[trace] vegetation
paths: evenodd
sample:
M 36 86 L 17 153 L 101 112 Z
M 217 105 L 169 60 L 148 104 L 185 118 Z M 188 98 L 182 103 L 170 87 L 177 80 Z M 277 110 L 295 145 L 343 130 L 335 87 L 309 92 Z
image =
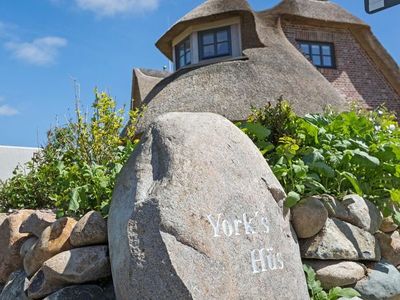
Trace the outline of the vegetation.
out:
M 288 195 L 286 206 L 292 207 L 304 196 L 328 193 L 339 198 L 350 193 L 356 193 L 375 203 L 386 216 L 391 215 L 400 225 L 400 129 L 395 116 L 383 108 L 371 111 L 355 108 L 348 112 L 336 113 L 330 110 L 322 114 L 307 115 L 303 117 L 296 115 L 288 103 L 280 99 L 276 106 L 268 105 L 261 109 L 255 109 L 247 121 L 237 125 L 251 137 L 269 163 L 273 171 L 284 187 Z
M 49 130 L 47 145 L 26 166 L 17 168 L 12 179 L 0 184 L 0 210 L 24 208 L 56 208 L 59 216 L 67 215 L 80 216 L 90 210 L 97 210 L 107 215 L 116 177 L 138 142 L 133 140 L 135 133 L 135 124 L 141 112 L 137 110 L 130 113 L 129 124 L 126 130 L 126 137 L 121 137 L 121 132 L 124 127 L 124 109 L 117 109 L 115 101 L 105 93 L 96 92 L 91 115 L 83 114 L 81 110 L 77 104 L 75 119 L 69 121 L 67 125 Z
M 316 274 L 314 270 L 310 267 L 306 265 L 303 265 L 303 268 L 306 275 L 308 289 L 310 294 L 310 300 L 335 300 L 343 297 L 347 299 L 350 299 L 354 297 L 360 297 L 361 295 L 355 290 L 351 288 L 343 288 L 337 287 L 333 288 L 328 291 L 324 291 L 321 286 L 321 282 L 316 279 Z

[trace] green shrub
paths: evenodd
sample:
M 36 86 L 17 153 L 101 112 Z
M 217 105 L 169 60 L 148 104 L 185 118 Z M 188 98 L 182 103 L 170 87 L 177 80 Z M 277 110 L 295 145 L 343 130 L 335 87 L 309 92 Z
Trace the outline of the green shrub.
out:
M 292 110 L 288 103 L 280 99 L 275 107 L 270 105 L 262 109 L 254 110 L 248 121 L 237 124 L 243 131 L 250 136 L 265 157 L 288 194 L 286 205 L 291 208 L 304 196 L 328 193 L 340 198 L 349 193 L 356 193 L 372 201 L 381 209 L 385 216 L 392 215 L 400 225 L 400 129 L 395 116 L 382 108 L 372 111 L 354 108 L 349 112 L 336 113 L 329 110 L 322 114 L 307 115 L 303 117 L 297 116 Z
M 303 268 L 306 275 L 307 283 L 308 288 L 311 300 L 336 300 L 342 297 L 349 299 L 362 296 L 355 290 L 351 288 L 343 288 L 337 287 L 333 288 L 328 291 L 324 291 L 319 280 L 316 279 L 316 274 L 314 270 L 310 267 L 306 265 L 303 265 Z
M 96 92 L 91 115 L 83 114 L 77 104 L 75 120 L 70 120 L 67 125 L 49 130 L 47 146 L 25 166 L 16 169 L 14 177 L 0 185 L 0 210 L 24 208 L 56 208 L 59 216 L 68 215 L 80 216 L 90 210 L 101 211 L 105 216 L 107 213 L 116 177 L 127 159 L 137 144 L 133 139 L 135 132 L 135 126 L 137 119 L 141 112 L 138 110 L 131 112 L 126 137 L 121 137 L 121 132 L 124 127 L 124 109 L 116 109 L 116 102 L 105 93 Z

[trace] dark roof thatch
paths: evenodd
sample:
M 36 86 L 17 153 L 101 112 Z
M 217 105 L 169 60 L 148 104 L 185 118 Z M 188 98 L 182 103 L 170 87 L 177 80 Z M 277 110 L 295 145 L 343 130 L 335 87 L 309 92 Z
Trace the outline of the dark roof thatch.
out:
M 281 96 L 289 100 L 297 113 L 302 114 L 321 111 L 327 104 L 342 110 L 347 108 L 347 102 L 326 79 L 287 39 L 280 24 L 288 18 L 313 21 L 323 26 L 344 26 L 357 35 L 359 40 L 364 39 L 371 50 L 370 56 L 380 65 L 394 87 L 400 87 L 398 67 L 380 44 L 375 42 L 369 26 L 337 5 L 327 1 L 305 0 L 284 0 L 274 8 L 258 13 L 252 11 L 246 0 L 209 0 L 188 14 L 170 28 L 157 43 L 160 50 L 172 59 L 172 40 L 190 25 L 235 15 L 242 17 L 242 35 L 243 53 L 247 56 L 247 60 L 240 59 L 199 66 L 194 66 L 180 70 L 158 82 L 149 93 L 149 83 L 145 88 L 141 88 L 141 99 L 147 107 L 144 117 L 139 121 L 138 128 L 142 132 L 157 116 L 167 112 L 214 112 L 236 121 L 246 119 L 251 112 L 251 107 L 263 107 L 269 102 L 274 102 Z M 143 80 L 137 75 L 139 83 Z
M 171 73 L 164 71 L 145 69 L 134 68 L 133 72 L 132 93 L 131 99 L 134 100 L 130 108 L 139 107 L 144 99 L 148 94 L 163 78 L 168 77 Z

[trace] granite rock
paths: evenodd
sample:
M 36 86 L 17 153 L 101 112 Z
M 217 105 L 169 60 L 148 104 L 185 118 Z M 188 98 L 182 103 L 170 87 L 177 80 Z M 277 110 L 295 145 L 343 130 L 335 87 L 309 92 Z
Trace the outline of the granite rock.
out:
M 368 276 L 364 279 L 360 281 L 355 285 L 355 289 L 361 294 L 362 299 L 367 300 L 400 300 L 400 272 L 394 266 L 387 262 L 382 260 L 382 261 L 375 264 L 369 267 L 368 272 Z
M 72 286 L 68 286 L 50 295 L 42 300 L 108 300 L 104 295 L 103 289 L 96 285 L 76 285 Z
M 50 210 L 36 210 L 22 223 L 20 229 L 18 230 L 22 233 L 27 233 L 32 234 L 39 238 L 41 235 L 44 229 L 51 225 L 52 223 L 56 221 L 56 217 L 55 213 Z
M 397 231 L 394 232 L 390 234 L 380 233 L 382 232 L 380 232 L 375 235 L 379 243 L 381 250 L 383 260 L 384 259 L 390 263 L 396 266 L 400 265 L 400 233 Z
M 389 233 L 393 232 L 398 229 L 398 225 L 394 223 L 393 218 L 391 217 L 386 217 L 388 218 L 384 218 L 381 225 L 380 230 L 381 231 L 385 233 Z
M 307 239 L 300 240 L 300 246 L 302 257 L 309 259 L 336 260 L 347 260 L 356 261 L 360 260 L 379 261 L 381 257 L 379 246 L 374 236 L 368 232 L 361 229 L 355 226 L 334 218 L 332 219 L 328 219 L 323 229 L 314 237 Z
M 302 200 L 291 210 L 292 218 L 292 224 L 297 234 L 298 238 L 309 238 L 317 234 L 324 226 L 328 218 L 328 212 L 323 203 L 316 197 L 309 197 Z
M 16 271 L 22 268 L 22 259 L 20 256 L 20 249 L 22 245 L 28 237 L 28 234 L 20 233 L 19 230 L 20 226 L 29 216 L 33 211 L 29 210 L 21 210 L 4 217 L 2 217 L 3 221 L 0 226 L 0 283 L 5 283 L 12 272 Z
M 22 245 L 20 249 L 20 255 L 22 259 L 24 258 L 27 252 L 31 251 L 38 240 L 38 238 L 34 236 L 32 236 L 25 240 L 25 241 Z
M 41 266 L 45 261 L 57 254 L 64 251 L 68 250 L 72 248 L 72 246 L 69 241 L 70 235 L 76 223 L 75 219 L 69 218 L 61 218 L 56 221 L 46 228 L 42 233 L 39 239 L 32 249 L 25 254 L 24 261 L 24 268 L 29 277 L 30 276 L 33 275 Z
M 56 255 L 45 262 L 37 273 L 31 278 L 28 290 L 28 296 L 33 299 L 40 299 L 66 286 L 73 284 L 80 284 L 90 282 L 109 277 L 111 272 L 107 246 L 92 246 L 86 247 L 78 248 L 63 252 Z
M 3 300 L 29 300 L 24 291 L 28 283 L 28 280 L 26 274 L 23 270 L 20 270 L 16 271 L 11 274 L 0 295 L 0 299 Z
M 273 184 L 283 190 L 260 152 L 248 137 L 229 121 L 218 115 L 207 113 L 169 113 L 158 118 L 149 128 L 120 174 L 114 192 L 108 222 L 108 234 L 113 277 L 117 299 L 258 299 L 309 299 L 300 257 L 295 239 L 292 235 L 290 225 L 269 188 Z
M 73 230 L 70 238 L 71 244 L 75 247 L 94 245 L 107 244 L 107 224 L 105 220 L 100 213 L 94 211 L 89 212 L 78 221 Z
M 348 219 L 343 220 L 352 224 L 373 234 L 377 232 L 381 226 L 382 220 L 381 212 L 379 210 L 374 204 L 367 200 L 359 196 L 354 194 L 355 195 L 348 195 L 343 198 L 342 204 L 348 212 Z
M 343 287 L 348 286 L 354 284 L 366 276 L 366 267 L 360 263 L 348 261 L 334 261 L 312 260 L 307 260 L 302 262 L 312 267 L 315 271 L 318 279 L 321 283 L 324 289 L 328 290 L 334 287 Z

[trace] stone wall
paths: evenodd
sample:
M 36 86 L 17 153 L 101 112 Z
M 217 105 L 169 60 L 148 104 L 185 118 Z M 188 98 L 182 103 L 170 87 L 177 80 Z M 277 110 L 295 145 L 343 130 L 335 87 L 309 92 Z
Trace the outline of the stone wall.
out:
M 51 211 L 20 210 L 9 214 L 0 214 L 0 300 L 21 300 L 36 299 L 57 300 L 79 299 L 108 300 L 115 299 L 112 282 L 110 279 L 111 273 L 108 251 L 106 222 L 100 214 L 95 212 L 90 212 L 78 221 L 71 218 L 56 219 L 55 214 Z
M 286 35 L 290 42 L 300 50 L 297 40 L 301 40 L 317 42 L 329 42 L 334 44 L 336 63 L 336 69 L 317 68 L 348 101 L 357 101 L 369 107 L 376 107 L 384 103 L 390 109 L 400 113 L 400 98 L 373 62 L 355 39 L 350 31 L 346 29 L 334 29 L 301 25 L 290 24 L 286 23 L 283 27 Z
M 292 211 L 292 223 L 298 235 L 303 262 L 316 270 L 317 276 L 324 288 L 329 289 L 337 286 L 344 287 L 353 287 L 358 290 L 364 300 L 400 299 L 400 272 L 396 269 L 400 267 L 400 232 L 391 218 L 383 219 L 379 210 L 370 202 L 357 195 L 349 195 L 340 201 L 327 195 L 304 198 Z

